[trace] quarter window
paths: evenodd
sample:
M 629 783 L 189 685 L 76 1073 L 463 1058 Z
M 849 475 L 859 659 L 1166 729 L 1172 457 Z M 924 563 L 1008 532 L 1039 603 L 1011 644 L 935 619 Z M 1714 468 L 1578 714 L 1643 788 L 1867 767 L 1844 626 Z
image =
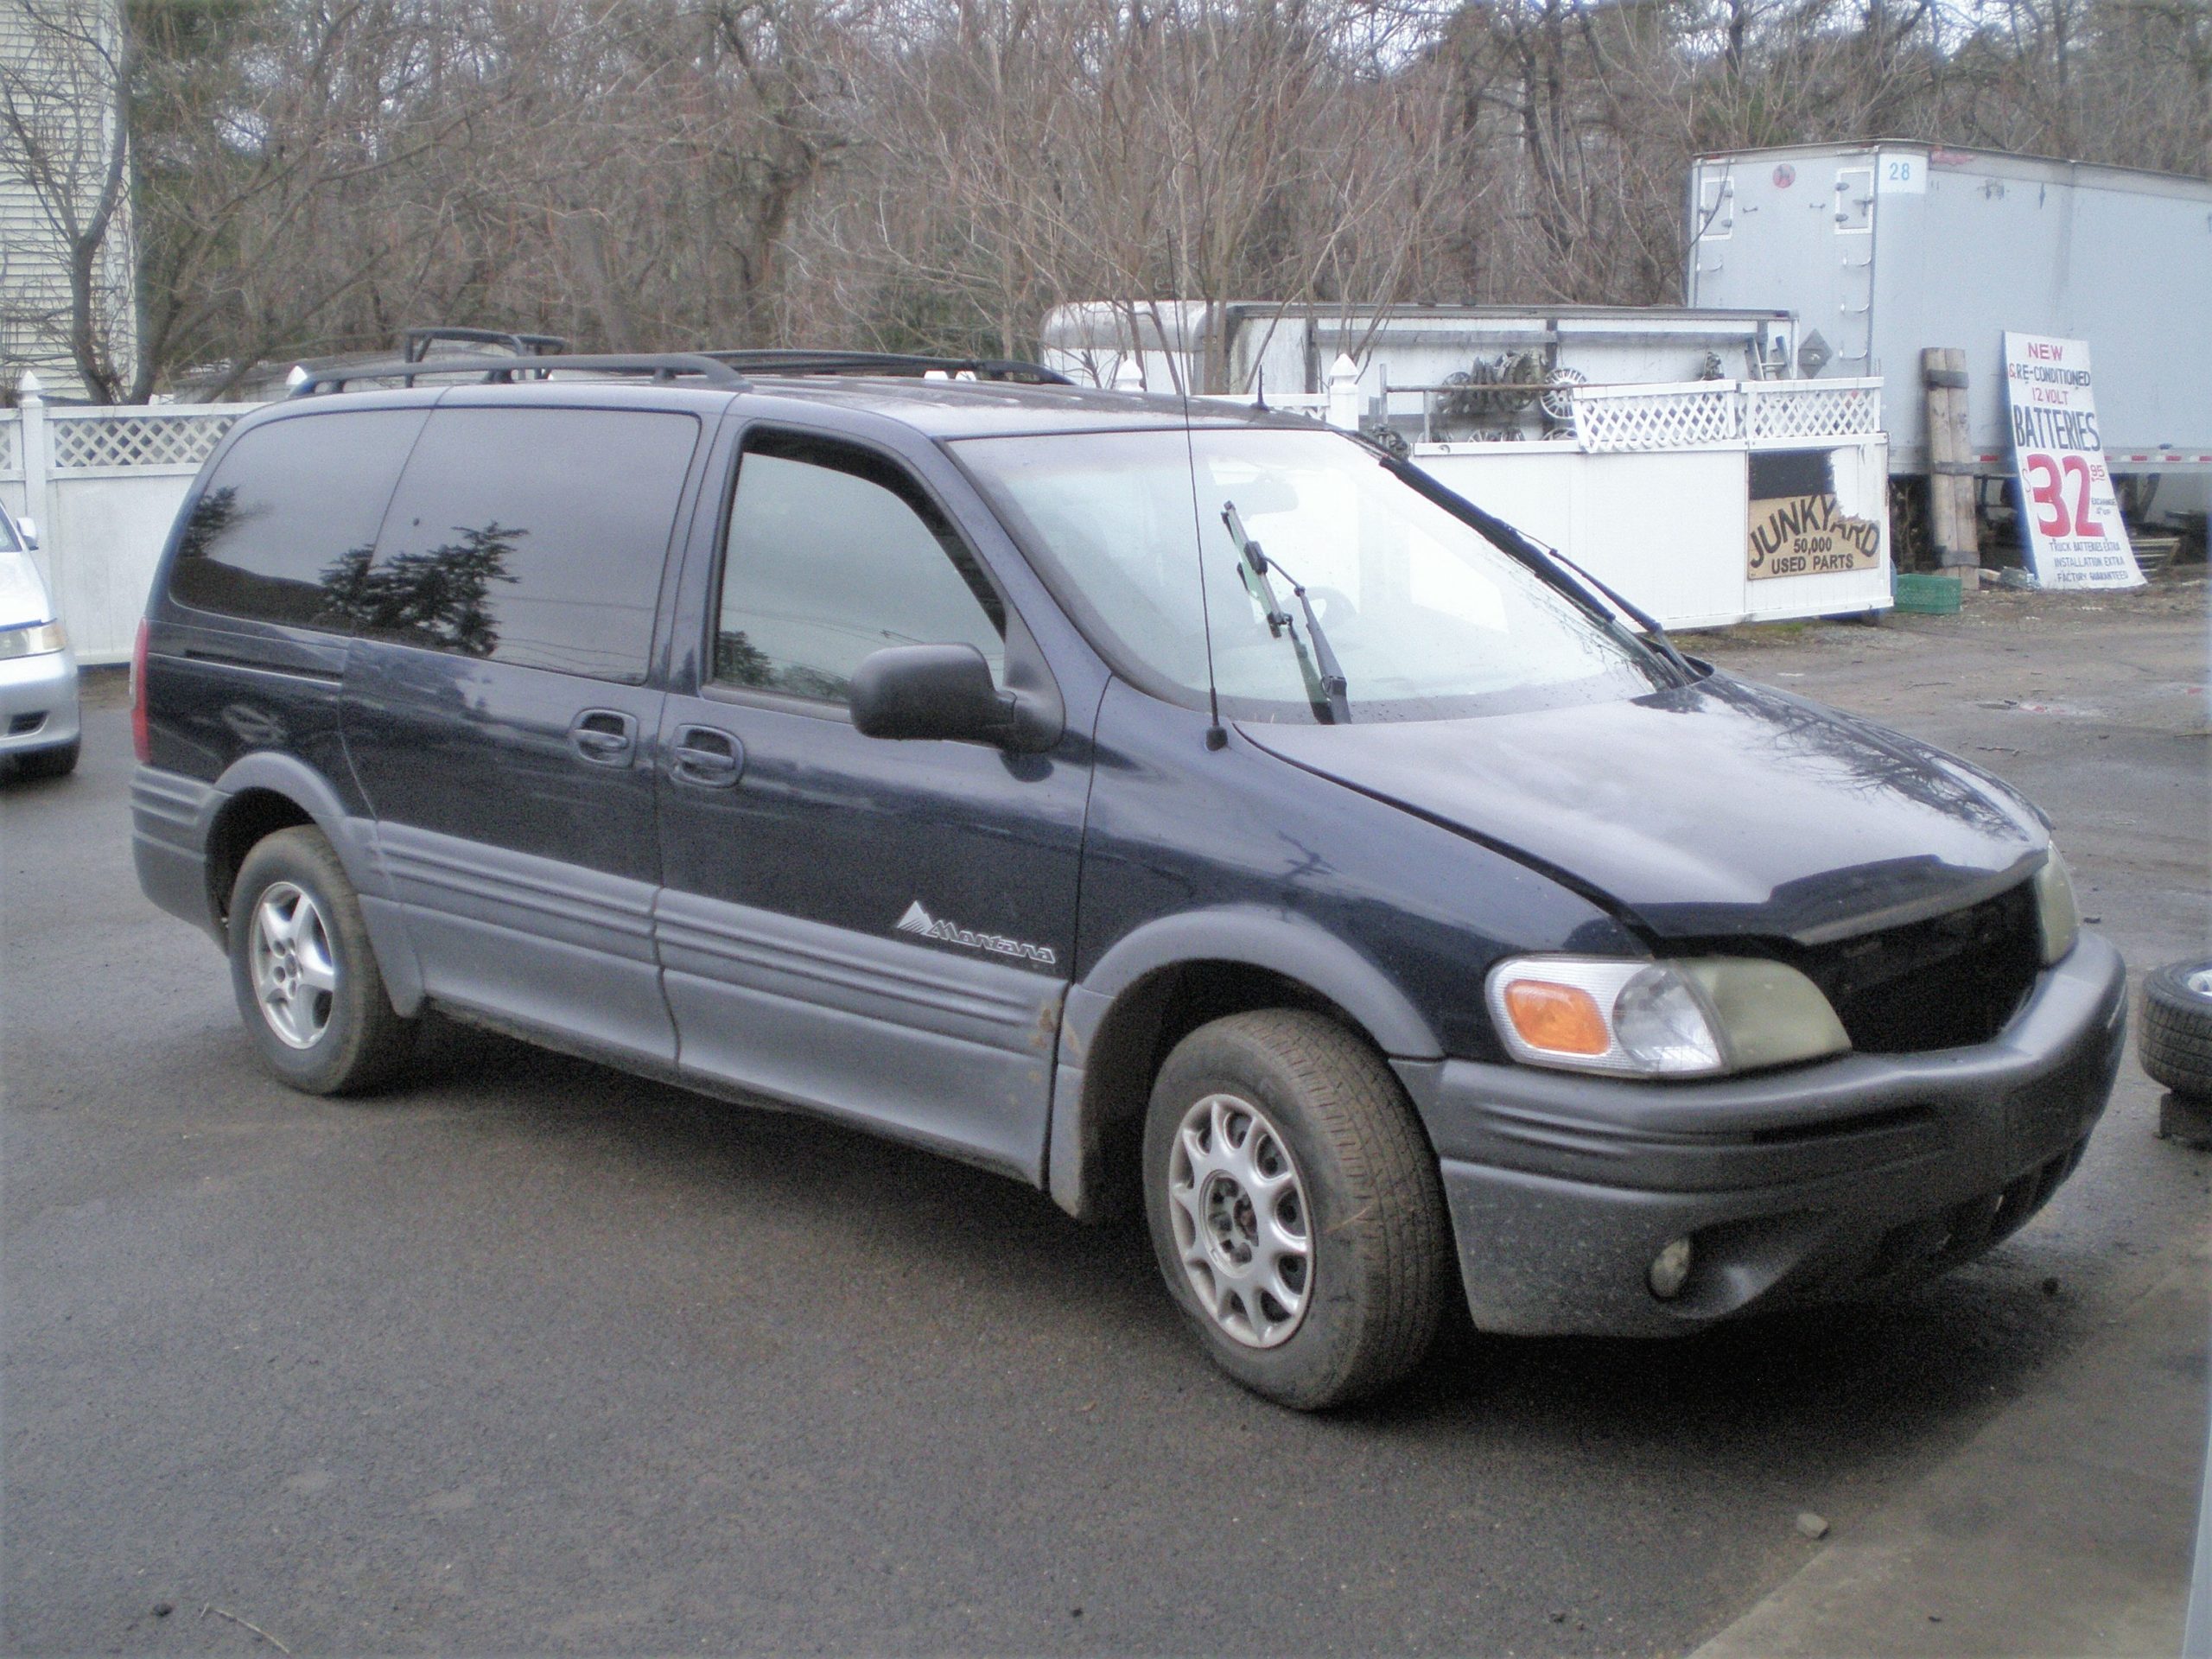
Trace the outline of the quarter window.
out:
M 667 547 L 700 426 L 692 416 L 659 410 L 498 408 L 438 410 L 408 465 L 373 556 L 355 559 L 333 595 L 365 636 L 613 681 L 637 683 L 645 677 Z
M 772 433 L 750 439 L 740 467 L 726 548 L 712 677 L 719 683 L 837 702 L 846 702 L 852 672 L 873 652 L 897 645 L 965 643 L 982 652 L 997 680 L 1003 677 L 1005 612 L 976 558 L 935 506 L 899 468 L 865 451 L 817 440 Z
M 402 466 L 426 416 L 420 410 L 384 410 L 305 415 L 276 420 L 242 433 L 217 465 L 186 519 L 170 580 L 170 594 L 184 606 L 236 617 L 345 632 L 352 620 L 333 592 L 367 557 Z

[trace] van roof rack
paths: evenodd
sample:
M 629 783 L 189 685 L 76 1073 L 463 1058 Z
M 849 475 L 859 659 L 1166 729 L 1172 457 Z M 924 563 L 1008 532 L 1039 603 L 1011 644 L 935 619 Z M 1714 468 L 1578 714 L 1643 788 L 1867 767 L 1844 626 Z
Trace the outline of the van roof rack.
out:
M 694 378 L 718 389 L 741 390 L 749 385 L 747 375 L 811 376 L 972 377 L 978 380 L 1072 386 L 1070 378 L 1039 364 L 1019 360 L 814 349 L 760 349 L 652 353 L 576 353 L 540 348 L 566 346 L 559 338 L 456 327 L 423 327 L 405 330 L 402 358 L 309 371 L 293 390 L 295 397 L 338 391 L 358 383 L 397 380 L 410 387 L 424 376 L 477 376 L 488 385 L 543 379 L 556 371 L 647 377 L 663 384 Z M 513 350 L 494 355 L 432 355 L 429 347 L 437 340 L 511 346 Z
M 871 375 L 919 378 L 933 372 L 949 377 L 966 373 L 978 379 L 1065 385 L 1075 384 L 1066 376 L 1039 364 L 1018 359 L 945 357 L 861 351 L 803 348 L 713 350 L 702 353 L 741 372 L 763 375 L 810 376 Z
M 295 397 L 342 391 L 351 383 L 396 379 L 411 388 L 421 377 L 468 375 L 480 377 L 486 385 L 547 379 L 555 372 L 645 377 L 661 385 L 693 378 L 719 390 L 744 390 L 749 383 L 734 367 L 705 353 L 557 353 L 391 359 L 307 372 L 293 389 Z
M 450 343 L 478 346 L 503 346 L 518 356 L 565 353 L 570 344 L 565 337 L 461 326 L 423 326 L 406 328 L 401 334 L 402 355 L 409 363 L 424 360 L 435 343 Z

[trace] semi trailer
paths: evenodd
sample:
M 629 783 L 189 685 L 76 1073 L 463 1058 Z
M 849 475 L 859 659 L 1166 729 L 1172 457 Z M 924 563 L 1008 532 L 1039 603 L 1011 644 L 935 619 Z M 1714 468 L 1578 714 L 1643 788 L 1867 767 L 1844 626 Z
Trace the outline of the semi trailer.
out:
M 2212 493 L 2212 181 L 2125 168 L 1890 141 L 1736 150 L 1700 157 L 1688 181 L 1685 297 L 1690 307 L 1785 308 L 1799 320 L 1793 371 L 1809 377 L 1881 378 L 1891 478 L 1904 482 L 1901 521 L 1913 518 L 1931 473 L 1967 467 L 1986 522 L 2011 516 L 2005 480 L 2012 467 L 2002 340 L 2005 332 L 2087 341 L 2092 356 L 2101 444 L 2137 531 L 2182 526 L 2199 538 Z M 1933 453 L 1923 353 L 1947 348 L 1964 352 L 1966 444 L 1958 461 Z

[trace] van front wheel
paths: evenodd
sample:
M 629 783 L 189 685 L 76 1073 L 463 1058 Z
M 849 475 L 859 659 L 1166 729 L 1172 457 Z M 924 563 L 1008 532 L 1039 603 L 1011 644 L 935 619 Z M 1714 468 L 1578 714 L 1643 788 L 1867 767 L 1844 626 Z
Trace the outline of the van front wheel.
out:
M 1333 1020 L 1303 1010 L 1270 1010 L 1229 1016 L 1197 1029 L 1175 1047 L 1156 1077 L 1146 1123 L 1143 1167 L 1148 1228 L 1168 1288 L 1216 1363 L 1243 1385 L 1294 1408 L 1319 1409 L 1347 1403 L 1385 1388 L 1417 1365 L 1433 1339 L 1450 1294 L 1451 1238 L 1435 1160 L 1402 1088 L 1378 1053 Z
M 357 896 L 333 848 L 319 830 L 300 826 L 279 831 L 256 843 L 245 858 L 232 892 L 229 918 L 230 951 L 234 991 L 244 1023 L 264 1065 L 282 1081 L 305 1092 L 337 1096 L 372 1087 L 391 1077 L 411 1048 L 412 1023 L 396 1014 L 382 981 Z

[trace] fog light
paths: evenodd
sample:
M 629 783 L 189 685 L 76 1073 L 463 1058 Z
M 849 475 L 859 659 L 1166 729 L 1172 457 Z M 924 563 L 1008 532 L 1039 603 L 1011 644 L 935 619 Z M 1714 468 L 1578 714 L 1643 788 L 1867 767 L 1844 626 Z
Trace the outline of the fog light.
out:
M 1662 1300 L 1671 1300 L 1681 1293 L 1693 1267 L 1694 1255 L 1692 1242 L 1688 1237 L 1681 1237 L 1668 1243 L 1653 1260 L 1647 1274 L 1649 1287 L 1654 1296 Z

